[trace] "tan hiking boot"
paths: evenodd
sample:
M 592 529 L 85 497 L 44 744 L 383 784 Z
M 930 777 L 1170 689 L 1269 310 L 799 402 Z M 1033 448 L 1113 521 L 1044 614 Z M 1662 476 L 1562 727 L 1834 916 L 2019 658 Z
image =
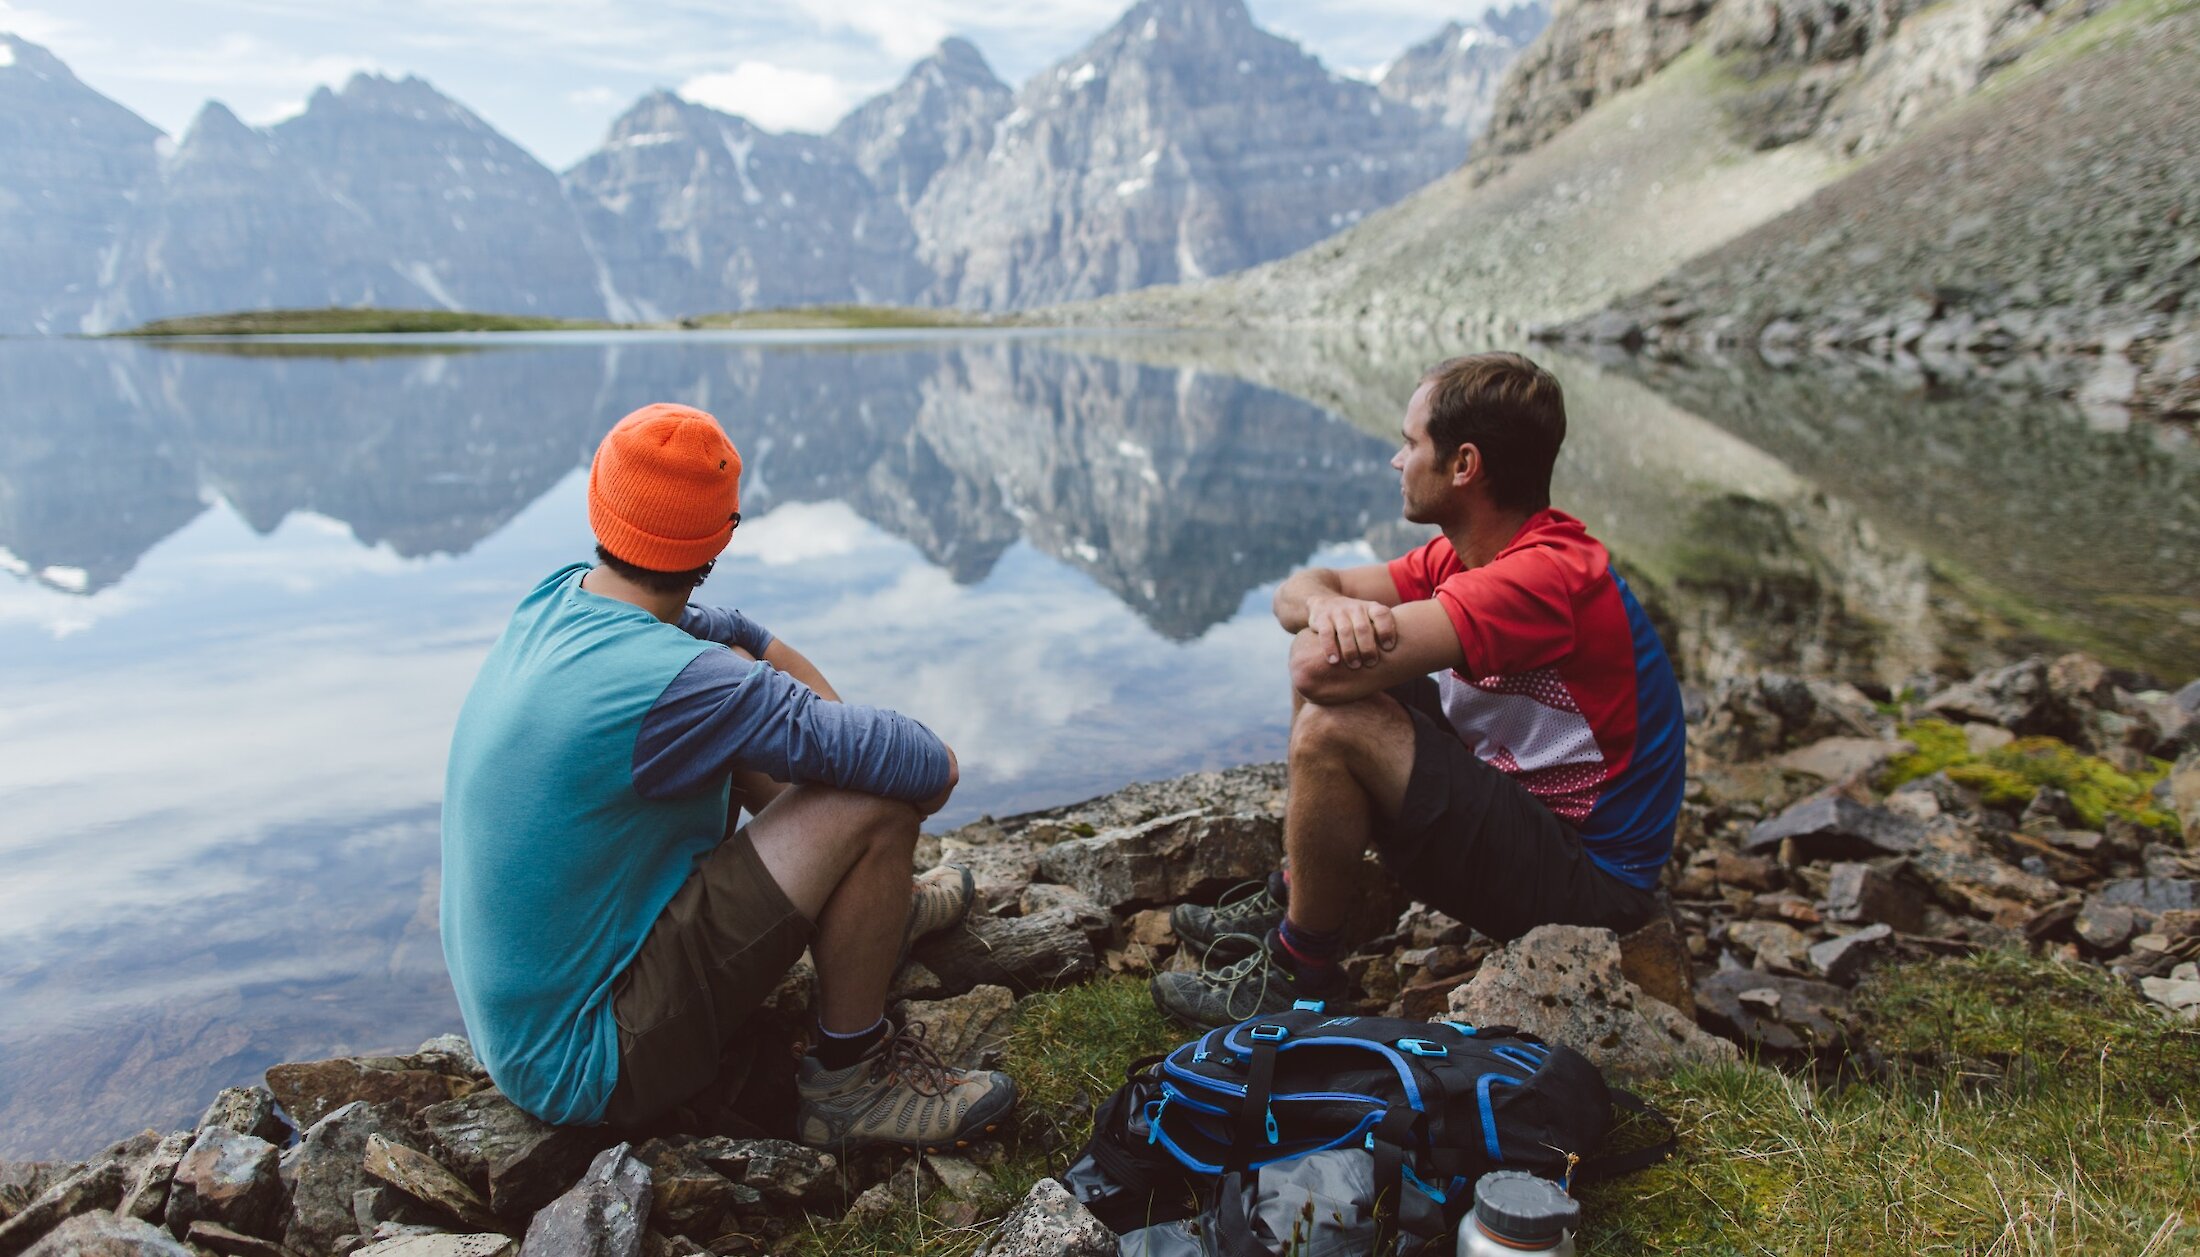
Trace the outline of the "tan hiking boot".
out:
M 904 958 L 915 941 L 958 925 L 967 917 L 975 898 L 975 884 L 972 872 L 963 865 L 948 864 L 935 867 L 913 878 L 912 902 L 901 951 Z
M 826 1070 L 814 1056 L 804 1056 L 798 1066 L 797 1136 L 804 1144 L 841 1153 L 877 1144 L 925 1148 L 960 1147 L 1000 1129 L 1017 1098 L 1016 1086 L 1004 1073 L 951 1069 L 924 1041 L 924 1024 L 893 1027 L 869 1056 L 842 1070 Z

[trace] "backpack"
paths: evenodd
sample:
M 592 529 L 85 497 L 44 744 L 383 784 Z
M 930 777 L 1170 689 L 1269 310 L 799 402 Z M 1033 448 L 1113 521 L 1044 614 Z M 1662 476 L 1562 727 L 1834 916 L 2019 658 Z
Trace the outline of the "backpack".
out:
M 1647 1166 L 1671 1151 L 1673 1140 L 1616 1157 L 1592 1158 L 1613 1124 L 1613 1106 L 1648 1112 L 1635 1096 L 1608 1088 L 1597 1068 L 1578 1052 L 1508 1027 L 1327 1014 L 1319 1003 L 1302 1002 L 1292 1010 L 1217 1029 L 1166 1054 L 1133 1062 L 1126 1083 L 1097 1111 L 1093 1137 L 1060 1178 L 1065 1187 L 1120 1238 L 1125 1257 L 1412 1252 L 1448 1237 L 1472 1204 L 1473 1183 L 1491 1169 L 1525 1170 L 1569 1185 Z

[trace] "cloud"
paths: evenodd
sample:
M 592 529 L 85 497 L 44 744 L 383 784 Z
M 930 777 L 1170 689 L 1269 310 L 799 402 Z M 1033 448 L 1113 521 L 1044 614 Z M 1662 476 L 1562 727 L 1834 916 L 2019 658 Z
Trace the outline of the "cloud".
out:
M 618 104 L 622 98 L 618 92 L 611 88 L 603 86 L 594 86 L 567 92 L 565 99 L 570 103 L 584 106 L 597 107 Z
M 789 68 L 758 61 L 742 61 L 730 71 L 700 74 L 687 80 L 677 91 L 684 99 L 745 118 L 769 130 L 822 132 L 838 121 L 859 99 L 858 91 L 830 74 Z
M 26 8 L 0 0 L 0 34 L 13 34 L 33 43 L 48 45 L 71 34 L 78 29 L 75 24 L 33 9 Z

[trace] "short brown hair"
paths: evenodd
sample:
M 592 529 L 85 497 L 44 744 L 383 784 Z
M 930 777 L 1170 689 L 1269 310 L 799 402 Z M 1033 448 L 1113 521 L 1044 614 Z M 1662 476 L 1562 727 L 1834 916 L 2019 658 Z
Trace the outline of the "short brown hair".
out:
M 1489 471 L 1489 486 L 1494 502 L 1502 508 L 1535 511 L 1549 507 L 1552 469 L 1567 430 L 1563 394 L 1556 377 L 1522 355 L 1507 352 L 1491 352 L 1451 358 L 1432 366 L 1423 374 L 1422 383 L 1431 386 L 1428 396 L 1428 434 L 1440 460 L 1449 460 L 1463 443 L 1477 446 Z

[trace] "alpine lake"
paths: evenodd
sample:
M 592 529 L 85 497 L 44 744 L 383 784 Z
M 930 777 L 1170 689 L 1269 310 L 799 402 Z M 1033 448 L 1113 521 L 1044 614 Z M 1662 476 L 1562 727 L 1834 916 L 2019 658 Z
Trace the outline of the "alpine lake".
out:
M 214 1094 L 280 1061 L 402 1050 L 460 1026 L 437 940 L 438 810 L 448 736 L 475 669 L 521 594 L 559 566 L 591 557 L 584 499 L 587 459 L 613 419 L 648 400 L 682 400 L 718 414 L 744 454 L 743 524 L 698 600 L 738 606 L 809 655 L 846 696 L 920 717 L 959 751 L 963 785 L 934 828 L 1079 800 L 1134 781 L 1282 756 L 1290 705 L 1270 594 L 1291 569 L 1386 559 L 1427 535 L 1397 518 L 1396 429 L 1420 370 L 1453 346 L 1180 333 L 907 332 L 581 333 L 243 341 L 0 340 L 0 1080 L 0 1158 L 81 1156 L 142 1127 L 187 1127 Z M 1567 388 L 1571 428 L 1553 496 L 1603 540 L 1658 621 L 1693 692 L 1754 667 L 1852 679 L 1894 693 L 1915 677 L 2074 648 L 2177 685 L 2200 672 L 2200 454 L 2190 430 L 2125 421 L 1916 366 L 1582 361 L 1538 351 Z

